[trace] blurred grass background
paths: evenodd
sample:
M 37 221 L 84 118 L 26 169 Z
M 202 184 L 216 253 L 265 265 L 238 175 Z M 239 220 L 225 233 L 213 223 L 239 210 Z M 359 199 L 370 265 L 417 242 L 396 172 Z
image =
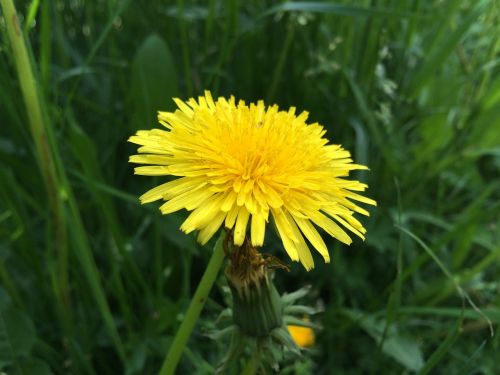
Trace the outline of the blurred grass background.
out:
M 135 176 L 127 159 L 136 149 L 125 140 L 138 129 L 156 127 L 156 110 L 173 110 L 173 95 L 185 99 L 209 89 L 215 94 L 296 107 L 310 112 L 310 119 L 326 125 L 328 138 L 352 151 L 356 161 L 372 169 L 353 176 L 369 183 L 368 195 L 379 202 L 365 221 L 368 237 L 347 248 L 332 240 L 328 241 L 334 262 L 324 265 L 316 256 L 316 268 L 308 273 L 294 263 L 290 273 L 280 272 L 276 279 L 280 290 L 290 292 L 308 283 L 314 286 L 306 302 L 325 308 L 316 320 L 324 327 L 317 335 L 316 343 L 303 360 L 284 364 L 283 374 L 427 374 L 498 374 L 500 303 L 500 145 L 499 4 L 494 0 L 370 0 L 323 2 L 223 1 L 31 1 L 15 1 L 41 98 L 42 117 L 36 128 L 28 121 L 33 112 L 24 103 L 3 13 L 0 23 L 0 368 L 10 374 L 153 374 L 158 369 L 211 252 L 177 230 L 186 213 L 161 217 L 157 205 L 139 206 L 138 195 L 156 185 L 152 179 Z M 224 354 L 229 342 L 206 337 L 223 305 L 224 283 L 221 277 L 180 365 L 179 373 L 209 374 Z M 288 262 L 278 240 L 269 232 L 266 249 Z

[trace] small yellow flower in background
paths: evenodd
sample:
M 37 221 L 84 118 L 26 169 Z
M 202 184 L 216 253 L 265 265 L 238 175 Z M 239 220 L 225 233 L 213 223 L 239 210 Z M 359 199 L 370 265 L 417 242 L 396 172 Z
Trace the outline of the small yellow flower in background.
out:
M 317 123 L 307 124 L 307 111 L 296 115 L 294 106 L 287 111 L 280 111 L 277 105 L 266 107 L 262 101 L 247 106 L 243 100 L 236 103 L 234 97 L 213 99 L 207 90 L 204 96 L 184 102 L 179 99 L 173 99 L 179 108 L 174 112 L 159 112 L 158 118 L 164 129 L 140 130 L 128 141 L 140 145 L 139 154 L 130 157 L 130 163 L 146 164 L 135 168 L 135 174 L 156 176 L 169 175 L 177 178 L 152 189 L 139 198 L 143 204 L 162 199 L 166 202 L 160 207 L 162 213 L 166 214 L 185 209 L 192 212 L 180 227 L 186 233 L 198 230 L 198 241 L 204 245 L 222 225 L 234 231 L 234 245 L 243 245 L 249 225 L 251 245 L 258 247 L 263 245 L 267 223 L 273 218 L 285 249 L 292 260 L 301 262 L 307 270 L 313 268 L 314 262 L 306 240 L 329 262 L 330 258 L 327 248 L 316 227 L 320 227 L 331 236 L 348 245 L 353 241 L 340 225 L 362 238 L 366 231 L 360 222 L 353 217 L 354 211 L 368 216 L 367 211 L 357 205 L 354 201 L 375 205 L 375 201 L 354 192 L 366 190 L 366 184 L 345 179 L 351 170 L 368 168 L 353 163 L 349 153 L 339 145 L 328 144 L 323 127 Z
M 288 325 L 287 328 L 295 343 L 300 347 L 304 348 L 313 346 L 315 342 L 315 336 L 314 332 L 312 328 L 300 326 L 292 325 Z

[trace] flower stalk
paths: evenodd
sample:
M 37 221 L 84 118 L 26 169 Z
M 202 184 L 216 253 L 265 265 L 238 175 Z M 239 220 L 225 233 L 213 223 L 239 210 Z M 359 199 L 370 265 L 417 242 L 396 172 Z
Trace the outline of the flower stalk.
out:
M 242 375 L 253 375 L 256 373 L 260 363 L 259 359 L 259 352 L 256 348 L 252 353 L 251 357 L 250 357 L 242 371 Z
M 207 267 L 203 275 L 192 299 L 183 321 L 176 334 L 165 359 L 160 371 L 159 375 L 173 375 L 189 338 L 208 297 L 220 269 L 224 260 L 223 239 L 222 235 L 215 244 L 214 250 Z

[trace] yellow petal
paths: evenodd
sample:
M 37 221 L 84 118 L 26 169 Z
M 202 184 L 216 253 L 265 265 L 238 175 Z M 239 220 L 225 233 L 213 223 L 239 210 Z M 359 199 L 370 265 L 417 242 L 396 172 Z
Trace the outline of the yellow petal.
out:
M 237 196 L 237 194 L 233 191 L 229 191 L 224 200 L 221 207 L 221 210 L 225 212 L 229 212 L 233 206 L 236 200 Z
M 142 167 L 138 167 L 134 168 L 134 173 L 139 175 L 156 176 L 169 175 L 171 174 L 170 167 L 166 166 L 140 166 Z
M 202 245 L 206 244 L 214 234 L 215 234 L 222 224 L 224 220 L 226 213 L 225 213 L 221 211 L 217 214 L 209 224 L 202 229 L 200 231 L 198 235 L 198 240 Z
M 342 242 L 346 244 L 351 244 L 352 242 L 351 238 L 347 234 L 347 233 L 332 220 L 325 215 L 319 212 L 307 212 L 308 215 L 315 224 L 322 228 L 331 236 L 336 238 Z
M 252 214 L 256 214 L 259 209 L 259 208 L 256 201 L 255 201 L 251 195 L 247 195 L 245 199 L 244 204 L 248 211 Z
M 192 117 L 193 113 L 194 113 L 192 109 L 181 100 L 177 98 L 173 98 L 174 101 L 180 110 L 186 114 L 187 116 Z
M 291 336 L 297 345 L 301 347 L 310 347 L 314 345 L 315 341 L 315 337 L 314 332 L 311 328 L 307 327 L 291 325 L 288 325 L 287 327 Z
M 174 160 L 173 158 L 169 156 L 159 155 L 153 155 L 149 154 L 151 155 L 134 155 L 130 156 L 129 161 L 129 162 L 133 163 L 142 164 L 150 164 L 163 165 L 167 165 L 171 164 Z
M 353 193 L 348 191 L 344 191 L 344 195 L 348 198 L 349 198 L 365 203 L 376 206 L 377 204 L 375 200 L 365 197 L 359 194 Z
M 253 214 L 251 224 L 251 241 L 253 246 L 259 247 L 263 246 L 265 235 L 265 226 L 266 222 L 265 217 L 263 213 Z
M 139 198 L 142 204 L 152 202 L 162 198 L 169 199 L 188 191 L 193 191 L 198 189 L 206 185 L 205 181 L 198 179 L 184 178 L 180 178 L 163 184 L 150 190 L 144 194 Z
M 281 238 L 286 251 L 290 257 L 293 261 L 298 261 L 299 257 L 298 252 L 296 246 L 292 240 L 291 240 L 283 226 L 282 220 L 277 220 L 277 215 L 276 217 L 275 212 L 274 210 L 272 211 L 274 220 L 276 224 L 276 227 Z
M 295 236 L 292 229 L 291 225 L 285 215 L 282 209 L 272 209 L 272 213 L 279 230 L 280 230 L 280 234 L 282 232 L 286 234 L 286 237 L 290 238 L 293 242 L 297 242 L 298 240 Z
M 161 206 L 160 209 L 163 214 L 166 214 L 174 212 L 184 208 L 191 207 L 188 209 L 194 209 L 206 199 L 213 195 L 214 193 L 208 190 L 201 190 L 199 189 L 194 191 L 189 191 L 173 198 Z
M 362 231 L 354 227 L 348 222 L 338 215 L 332 215 L 332 217 L 345 227 L 358 236 L 364 240 L 365 238 L 363 234 L 363 233 L 367 231 L 362 227 Z M 346 217 L 346 218 L 347 219 L 349 216 Z
M 233 228 L 234 225 L 240 209 L 241 208 L 237 206 L 235 204 L 227 214 L 225 221 L 225 227 L 229 229 Z
M 215 104 L 214 102 L 211 94 L 210 91 L 207 90 L 204 92 L 206 101 L 208 106 L 210 110 L 214 110 L 215 108 Z
M 309 220 L 297 217 L 293 217 L 300 229 L 309 241 L 314 247 L 323 257 L 326 263 L 330 262 L 330 256 L 326 245 L 323 240 L 321 236 L 316 229 Z
M 238 206 L 242 206 L 245 204 L 246 196 L 249 194 L 242 189 L 240 189 L 237 196 L 237 200 L 236 202 Z
M 217 194 L 207 199 L 194 210 L 183 223 L 180 229 L 186 233 L 189 233 L 195 230 L 205 226 L 215 217 L 218 216 L 221 211 L 220 208 L 221 202 L 224 197 L 223 195 Z
M 265 195 L 266 200 L 269 205 L 270 206 L 274 208 L 278 208 L 282 206 L 283 205 L 283 201 L 279 195 L 272 187 L 268 186 L 266 186 L 266 190 Z
M 308 271 L 314 268 L 314 263 L 311 252 L 298 228 L 290 214 L 286 213 L 285 215 L 292 229 L 294 235 L 297 240 L 295 242 L 300 261 L 306 269 Z
M 237 218 L 233 236 L 234 236 L 234 244 L 240 247 L 243 243 L 245 238 L 247 225 L 249 218 L 249 213 L 247 209 L 243 206 L 239 209 L 239 210 Z

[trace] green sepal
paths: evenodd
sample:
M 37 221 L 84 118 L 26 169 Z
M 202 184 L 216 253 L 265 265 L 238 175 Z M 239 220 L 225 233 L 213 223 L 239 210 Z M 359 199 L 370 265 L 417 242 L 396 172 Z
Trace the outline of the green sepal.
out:
M 238 289 L 232 285 L 230 279 L 229 282 L 233 297 L 233 320 L 245 334 L 255 337 L 259 337 L 269 335 L 271 331 L 281 326 L 283 322 L 283 307 L 281 302 L 281 298 L 274 285 L 267 276 L 259 279 L 242 289 Z
M 285 307 L 293 304 L 299 299 L 305 296 L 310 292 L 311 288 L 311 286 L 306 286 L 294 292 L 290 293 L 285 293 L 281 298 L 282 302 Z
M 245 335 L 241 333 L 237 326 L 233 326 L 234 328 L 233 334 L 231 338 L 231 341 L 229 349 L 226 355 L 220 362 L 217 366 L 215 373 L 218 374 L 222 373 L 223 371 L 241 357 L 248 343 L 248 341 Z

